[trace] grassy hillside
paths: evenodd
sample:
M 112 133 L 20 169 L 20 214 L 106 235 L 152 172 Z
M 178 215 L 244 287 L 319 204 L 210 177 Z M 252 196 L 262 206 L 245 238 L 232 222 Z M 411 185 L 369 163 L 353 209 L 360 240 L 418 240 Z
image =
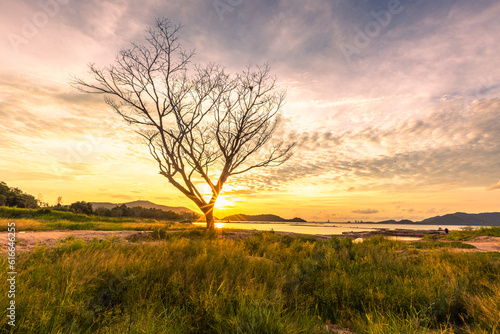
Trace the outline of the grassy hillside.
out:
M 138 240 L 126 245 L 112 240 L 88 243 L 70 238 L 54 249 L 40 247 L 29 253 L 18 254 L 17 332 L 32 333 L 331 333 L 332 324 L 347 327 L 358 333 L 497 333 L 500 329 L 500 253 L 458 253 L 449 248 L 433 248 L 418 249 L 411 244 L 375 237 L 355 245 L 350 239 L 317 240 L 313 238 L 282 236 L 272 233 L 260 233 L 242 240 L 218 239 L 214 233 L 195 230 L 174 234 L 155 234 L 159 241 Z M 7 333 L 12 331 L 6 323 L 7 293 L 0 296 L 0 330 Z M 7 259 L 2 257 L 0 263 L 0 279 L 3 291 L 7 291 L 6 281 Z
M 79 214 L 70 212 L 58 211 L 48 209 L 44 208 L 36 209 L 28 209 L 12 207 L 0 207 L 0 218 L 17 219 L 23 218 L 32 219 L 39 219 L 47 221 L 65 220 L 75 222 L 88 222 L 100 220 L 106 220 L 106 218 L 91 215 Z M 129 219 L 130 222 L 133 219 Z
M 126 205 L 128 207 L 135 207 L 139 206 L 145 208 L 150 208 L 159 209 L 165 211 L 172 211 L 179 214 L 186 212 L 195 212 L 185 207 L 175 207 L 156 204 L 149 201 L 132 201 L 134 202 L 119 203 L 119 204 L 115 203 L 105 202 L 91 202 L 94 209 L 103 208 L 111 209 L 118 206 L 122 205 Z
M 46 209 L 26 209 L 7 207 L 0 207 L 0 231 L 6 231 L 8 227 L 7 223 L 12 220 L 16 220 L 16 226 L 18 230 L 28 231 L 39 230 L 151 230 L 168 226 L 171 228 L 202 228 L 188 225 L 153 219 L 144 219 L 125 217 L 120 218 L 114 217 L 106 217 L 91 215 L 79 214 L 70 212 L 54 211 Z

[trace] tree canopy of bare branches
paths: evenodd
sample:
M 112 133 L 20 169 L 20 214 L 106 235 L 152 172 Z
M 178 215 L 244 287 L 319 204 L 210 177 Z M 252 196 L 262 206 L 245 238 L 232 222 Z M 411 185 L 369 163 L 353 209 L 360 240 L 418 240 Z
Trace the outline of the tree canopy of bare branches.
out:
M 158 164 L 160 172 L 168 181 L 196 204 L 205 216 L 208 229 L 214 229 L 214 205 L 224 185 L 230 176 L 244 173 L 255 168 L 280 165 L 290 157 L 293 144 L 271 140 L 278 123 L 278 114 L 284 103 L 285 93 L 276 89 L 275 79 L 270 77 L 269 65 L 248 68 L 240 74 L 233 76 L 227 74 L 223 68 L 215 64 L 188 67 L 195 52 L 182 50 L 177 36 L 181 25 L 173 25 L 168 19 L 156 20 L 156 26 L 148 28 L 145 46 L 133 43 L 130 48 L 122 50 L 117 57 L 115 64 L 102 69 L 89 64 L 93 79 L 89 82 L 75 77 L 71 84 L 83 92 L 104 94 L 106 102 L 127 122 L 138 126 L 138 132 L 145 140 L 151 154 Z M 212 190 L 208 197 L 200 192 L 199 187 L 204 182 Z

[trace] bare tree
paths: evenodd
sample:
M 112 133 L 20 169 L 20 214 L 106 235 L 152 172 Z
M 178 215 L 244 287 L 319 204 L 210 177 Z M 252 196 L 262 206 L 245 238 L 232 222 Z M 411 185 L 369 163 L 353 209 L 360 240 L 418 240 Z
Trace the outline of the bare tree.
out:
M 132 43 L 131 47 L 120 52 L 114 65 L 99 70 L 94 64 L 89 65 L 93 80 L 89 82 L 76 78 L 72 81 L 73 86 L 87 93 L 101 93 L 106 95 L 105 100 L 126 122 L 140 126 L 138 132 L 145 140 L 153 157 L 157 162 L 161 173 L 173 185 L 196 204 L 205 215 L 208 229 L 214 229 L 213 209 L 222 188 L 230 176 L 244 173 L 255 168 L 280 165 L 290 157 L 293 144 L 287 144 L 283 141 L 273 142 L 272 136 L 277 127 L 278 113 L 284 104 L 285 92 L 276 91 L 275 79 L 270 77 L 268 64 L 254 68 L 249 67 L 241 74 L 230 76 L 219 65 L 196 66 L 189 72 L 188 65 L 195 52 L 182 50 L 178 40 L 179 25 L 173 25 L 167 20 L 156 20 L 156 25 L 147 29 L 146 46 Z M 211 192 L 206 199 L 198 188 L 203 182 L 210 187 Z

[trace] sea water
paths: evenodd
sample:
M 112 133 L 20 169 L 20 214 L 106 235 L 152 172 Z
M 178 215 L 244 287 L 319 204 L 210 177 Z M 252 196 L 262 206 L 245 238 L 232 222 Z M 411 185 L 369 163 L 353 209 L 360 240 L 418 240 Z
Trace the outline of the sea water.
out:
M 437 225 L 415 224 L 388 224 L 366 223 L 302 223 L 280 222 L 251 222 L 247 221 L 243 222 L 219 222 L 215 223 L 217 228 L 240 229 L 264 231 L 270 231 L 289 232 L 302 234 L 321 235 L 340 235 L 344 232 L 357 232 L 376 231 L 382 229 L 395 230 L 399 229 L 412 230 L 435 230 L 448 228 L 449 231 L 458 230 L 471 226 L 459 225 Z M 203 226 L 207 223 L 193 223 L 196 225 Z

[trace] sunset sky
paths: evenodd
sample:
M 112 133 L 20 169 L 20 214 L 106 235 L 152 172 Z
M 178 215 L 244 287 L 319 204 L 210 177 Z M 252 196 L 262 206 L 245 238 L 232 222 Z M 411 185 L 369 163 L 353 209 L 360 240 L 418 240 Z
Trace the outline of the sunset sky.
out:
M 281 167 L 261 169 L 228 180 L 215 215 L 219 217 L 237 213 L 254 214 L 273 213 L 287 218 L 301 217 L 310 221 L 345 221 L 350 220 L 419 219 L 459 211 L 472 213 L 500 211 L 500 13 L 500 1 L 362 0 L 197 0 L 179 1 L 163 0 L 123 1 L 30 0 L 7 2 L 0 13 L 0 180 L 53 204 L 62 195 L 64 205 L 81 200 L 121 203 L 141 199 L 172 206 L 196 207 L 158 173 L 157 166 L 139 137 L 103 101 L 103 96 L 82 94 L 68 84 L 72 76 L 87 78 L 89 62 L 103 67 L 113 62 L 117 53 L 132 41 L 141 42 L 147 28 L 159 16 L 184 25 L 179 37 L 184 48 L 197 50 L 193 63 L 219 62 L 231 73 L 241 72 L 247 65 L 269 63 L 280 87 L 287 90 L 286 104 L 283 110 L 283 126 L 289 140 L 297 142 L 293 158 Z

